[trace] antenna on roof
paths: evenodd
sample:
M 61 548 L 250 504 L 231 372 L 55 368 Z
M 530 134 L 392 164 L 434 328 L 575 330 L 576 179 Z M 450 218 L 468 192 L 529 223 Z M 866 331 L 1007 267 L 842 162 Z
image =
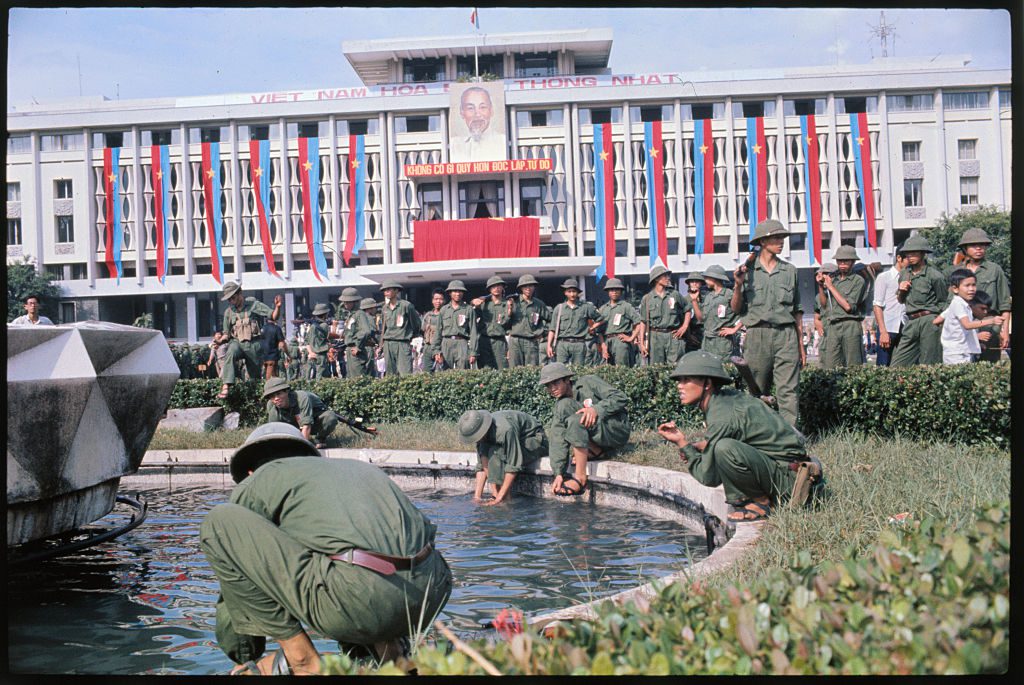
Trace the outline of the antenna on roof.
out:
M 81 96 L 83 95 L 82 84 L 82 78 L 80 58 L 80 53 L 76 53 L 78 71 L 79 89 L 79 95 Z
M 884 10 L 880 14 L 880 21 L 879 25 L 875 26 L 868 24 L 872 31 L 872 35 L 877 36 L 880 40 L 882 52 L 882 57 L 885 58 L 889 56 L 888 52 L 889 38 L 892 37 L 892 42 L 893 56 L 895 56 L 895 39 L 896 33 L 894 24 L 886 24 Z

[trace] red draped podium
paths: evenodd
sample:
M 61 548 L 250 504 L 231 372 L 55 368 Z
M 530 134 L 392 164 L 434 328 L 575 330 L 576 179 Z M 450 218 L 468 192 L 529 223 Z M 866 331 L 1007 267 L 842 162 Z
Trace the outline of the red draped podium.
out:
M 539 217 L 517 217 L 501 219 L 490 218 L 480 219 L 425 221 L 413 221 L 413 262 L 492 258 L 539 257 Z

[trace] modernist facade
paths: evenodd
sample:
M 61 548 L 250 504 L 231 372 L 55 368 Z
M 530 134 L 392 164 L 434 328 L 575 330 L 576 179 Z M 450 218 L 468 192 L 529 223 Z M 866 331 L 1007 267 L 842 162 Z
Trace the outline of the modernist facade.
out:
M 863 260 L 891 263 L 893 245 L 946 214 L 983 204 L 1010 209 L 1011 71 L 973 69 L 966 58 L 941 58 L 920 64 L 879 60 L 867 65 L 728 72 L 617 74 L 609 65 L 612 30 L 592 30 L 349 42 L 342 49 L 363 83 L 286 92 L 126 101 L 87 97 L 59 105 L 16 107 L 7 111 L 7 261 L 28 257 L 59 278 L 64 295 L 58 315 L 61 321 L 95 318 L 126 323 L 147 310 L 170 339 L 207 340 L 219 325 L 221 281 L 240 280 L 246 293 L 266 300 L 284 292 L 289 321 L 350 285 L 370 296 L 384 279 L 399 279 L 418 308 L 426 309 L 431 289 L 461 277 L 474 295 L 494 273 L 512 281 L 528 271 L 542 281 L 541 297 L 556 303 L 564 277 L 579 276 L 592 299 L 601 301 L 599 268 L 646 290 L 654 237 L 676 275 L 718 263 L 730 270 L 745 256 L 752 218 L 778 218 L 792 230 L 784 256 L 801 268 L 808 314 L 814 268 L 842 244 L 854 245 Z M 454 259 L 417 260 L 414 237 L 422 221 L 477 220 L 466 225 L 493 233 L 516 217 L 533 217 L 539 246 L 531 256 L 493 257 L 469 253 Z M 506 155 L 472 162 L 473 116 L 489 118 L 486 135 L 498 136 Z M 651 144 L 654 121 L 661 137 Z

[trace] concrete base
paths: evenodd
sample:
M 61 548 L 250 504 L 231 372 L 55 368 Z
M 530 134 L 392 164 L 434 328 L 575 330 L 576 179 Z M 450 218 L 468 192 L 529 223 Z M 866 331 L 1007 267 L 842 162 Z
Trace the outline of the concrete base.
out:
M 203 408 L 173 409 L 168 410 L 166 417 L 159 422 L 158 429 L 171 429 L 184 430 L 192 432 L 201 432 L 215 430 L 223 425 L 225 418 L 223 407 L 201 407 Z
M 15 545 L 52 536 L 62 532 L 74 529 L 103 517 L 113 510 L 120 480 L 114 479 L 89 488 L 59 495 L 50 499 L 9 504 L 7 508 L 7 546 Z

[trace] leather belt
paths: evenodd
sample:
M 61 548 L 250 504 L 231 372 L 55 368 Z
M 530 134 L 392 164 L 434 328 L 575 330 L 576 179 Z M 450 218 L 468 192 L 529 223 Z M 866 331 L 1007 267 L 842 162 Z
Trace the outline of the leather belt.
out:
M 456 335 L 452 335 L 450 336 L 443 336 L 444 339 L 452 340 L 455 339 L 459 339 L 464 340 L 468 339 L 467 337 L 463 336 Z
M 559 337 L 557 341 L 574 342 L 582 342 L 587 339 L 583 337 Z
M 934 315 L 934 312 L 927 310 L 923 310 L 913 313 L 908 313 L 907 315 L 909 319 L 916 319 L 926 315 Z
M 512 335 L 512 337 L 525 340 L 530 340 L 537 341 L 543 338 L 543 334 L 539 334 L 535 336 Z
M 397 557 L 353 548 L 341 553 L 329 556 L 332 560 L 341 561 L 369 569 L 386 576 L 392 575 L 398 570 L 408 570 L 423 562 L 431 553 L 434 549 L 432 543 L 428 542 L 414 557 Z
M 791 323 L 781 324 L 775 324 L 768 322 L 762 321 L 747 328 L 761 328 L 765 327 L 780 330 L 787 327 L 795 325 Z

